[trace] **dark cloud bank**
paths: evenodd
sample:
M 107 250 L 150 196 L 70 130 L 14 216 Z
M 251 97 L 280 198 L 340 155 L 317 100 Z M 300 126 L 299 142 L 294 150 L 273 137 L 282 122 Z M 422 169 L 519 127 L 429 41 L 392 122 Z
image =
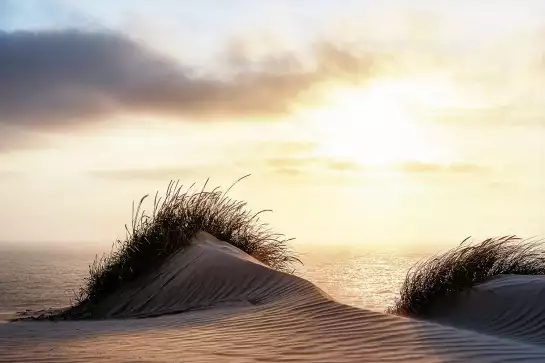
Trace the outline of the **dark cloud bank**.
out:
M 362 74 L 369 70 L 369 58 L 356 56 L 327 44 L 322 44 L 316 47 L 317 66 L 312 70 L 304 69 L 292 55 L 286 55 L 281 59 L 271 59 L 256 70 L 255 65 L 249 65 L 228 79 L 195 75 L 194 70 L 155 52 L 121 35 L 112 33 L 91 33 L 72 30 L 62 31 L 32 32 L 0 32 L 0 123 L 29 127 L 63 126 L 119 112 L 140 112 L 200 118 L 217 115 L 241 116 L 274 115 L 289 112 L 293 101 L 318 83 L 333 77 Z

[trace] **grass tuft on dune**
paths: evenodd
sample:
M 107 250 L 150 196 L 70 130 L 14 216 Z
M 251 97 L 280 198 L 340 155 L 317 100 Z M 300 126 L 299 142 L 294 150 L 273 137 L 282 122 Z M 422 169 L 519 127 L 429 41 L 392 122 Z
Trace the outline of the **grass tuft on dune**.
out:
M 387 309 L 387 313 L 412 317 L 426 317 L 432 306 L 440 299 L 452 296 L 492 277 L 504 274 L 529 275 L 545 275 L 545 255 L 540 242 L 525 241 L 515 236 L 505 236 L 497 238 L 489 238 L 476 245 L 466 244 L 468 239 L 464 240 L 459 246 L 450 250 L 443 254 L 429 258 L 418 263 L 409 270 L 402 285 L 399 296 L 391 307 Z
M 256 213 L 246 208 L 248 203 L 234 200 L 227 196 L 228 191 L 246 176 L 239 179 L 224 192 L 219 187 L 206 191 L 208 179 L 202 189 L 192 192 L 194 184 L 185 191 L 180 182 L 171 181 L 164 196 L 160 197 L 156 193 L 151 214 L 142 209 L 142 204 L 148 196 L 144 196 L 135 208 L 133 203 L 132 226 L 126 226 L 127 234 L 126 238 L 115 242 L 111 252 L 95 259 L 89 270 L 89 274 L 76 297 L 76 308 L 91 307 L 126 283 L 134 280 L 159 264 L 174 253 L 191 243 L 193 237 L 200 231 L 204 231 L 223 241 L 227 242 L 274 269 L 286 272 L 292 272 L 291 268 L 294 262 L 300 262 L 293 254 L 284 235 L 273 233 L 265 223 L 260 222 L 260 215 L 268 210 L 261 211 Z

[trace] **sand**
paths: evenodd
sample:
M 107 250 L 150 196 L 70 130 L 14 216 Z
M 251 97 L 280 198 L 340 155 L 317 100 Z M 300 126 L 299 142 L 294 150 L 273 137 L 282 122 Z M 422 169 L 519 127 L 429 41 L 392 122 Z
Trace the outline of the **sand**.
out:
M 271 361 L 294 362 L 375 362 L 381 361 L 426 362 L 502 362 L 525 361 L 545 362 L 544 306 L 545 278 L 525 276 L 502 276 L 480 285 L 452 300 L 439 304 L 428 321 L 421 321 L 350 307 L 337 302 L 310 282 L 295 276 L 273 271 L 239 250 L 204 233 L 197 236 L 194 244 L 171 258 L 156 271 L 123 288 L 100 305 L 99 313 L 103 319 L 94 321 L 34 322 L 23 321 L 0 324 L 0 362 L 264 362 Z

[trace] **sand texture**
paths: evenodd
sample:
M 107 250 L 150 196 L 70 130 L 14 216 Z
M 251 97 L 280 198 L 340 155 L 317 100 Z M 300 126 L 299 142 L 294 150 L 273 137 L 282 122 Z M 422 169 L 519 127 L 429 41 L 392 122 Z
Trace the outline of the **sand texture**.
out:
M 298 277 L 271 270 L 239 250 L 205 233 L 200 233 L 192 245 L 169 259 L 157 270 L 124 287 L 101 303 L 97 311 L 101 320 L 87 321 L 35 322 L 23 321 L 0 324 L 0 362 L 172 362 L 375 362 L 384 361 L 407 362 L 545 362 L 545 278 L 532 276 L 501 276 L 478 286 L 452 300 L 437 305 L 426 322 L 346 306 L 337 302 L 311 283 Z

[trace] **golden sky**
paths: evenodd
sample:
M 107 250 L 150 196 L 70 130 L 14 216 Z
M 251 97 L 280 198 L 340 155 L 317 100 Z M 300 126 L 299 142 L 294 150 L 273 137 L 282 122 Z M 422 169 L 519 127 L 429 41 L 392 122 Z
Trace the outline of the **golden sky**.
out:
M 227 6 L 222 2 L 159 2 L 153 7 L 144 2 L 95 2 L 91 5 L 70 1 L 9 1 L 0 7 L 0 30 L 0 186 L 0 242 L 50 243 L 109 242 L 123 235 L 132 200 L 165 188 L 171 178 L 189 184 L 211 178 L 211 185 L 228 185 L 242 175 L 253 174 L 233 190 L 233 196 L 248 200 L 253 209 L 272 208 L 275 212 L 267 217 L 276 229 L 297 238 L 297 243 L 349 244 L 355 246 L 446 246 L 471 235 L 479 238 L 514 233 L 526 237 L 545 235 L 545 8 L 541 1 L 455 2 L 352 1 L 278 2 L 273 6 L 240 1 Z

